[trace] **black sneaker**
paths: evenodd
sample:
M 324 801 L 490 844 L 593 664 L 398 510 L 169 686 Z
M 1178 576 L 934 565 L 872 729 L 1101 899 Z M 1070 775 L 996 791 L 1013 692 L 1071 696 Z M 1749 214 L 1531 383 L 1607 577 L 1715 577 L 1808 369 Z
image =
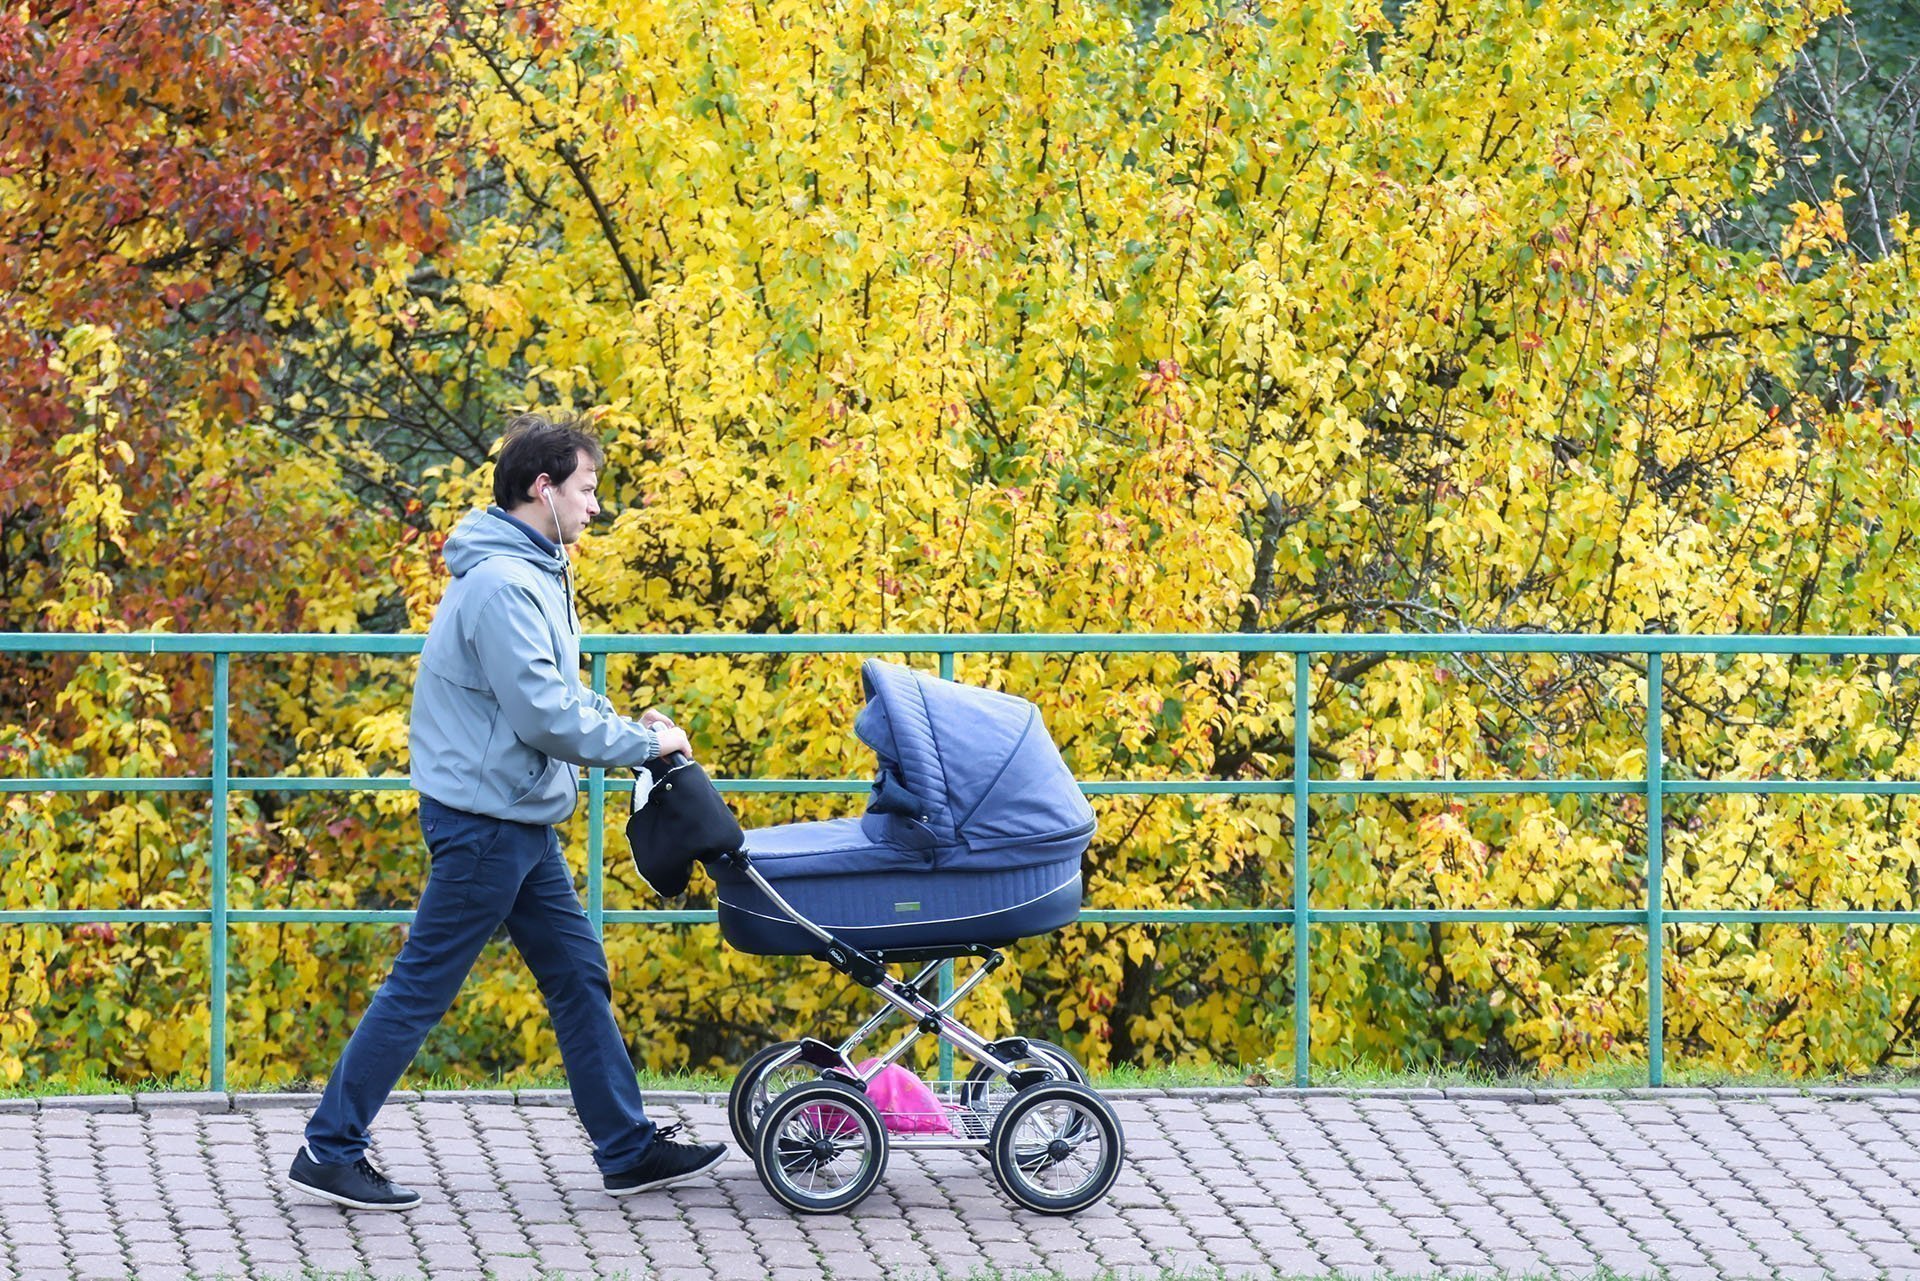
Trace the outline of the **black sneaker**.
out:
M 673 1139 L 682 1126 L 675 1124 L 657 1129 L 654 1141 L 638 1164 L 627 1171 L 603 1176 L 603 1185 L 608 1194 L 619 1197 L 669 1186 L 708 1171 L 725 1159 L 725 1144 L 699 1144 Z
M 288 1177 L 291 1186 L 309 1194 L 350 1208 L 372 1210 L 406 1210 L 418 1205 L 422 1199 L 417 1192 L 394 1183 L 364 1156 L 345 1166 L 322 1165 L 313 1160 L 304 1144 L 294 1158 Z

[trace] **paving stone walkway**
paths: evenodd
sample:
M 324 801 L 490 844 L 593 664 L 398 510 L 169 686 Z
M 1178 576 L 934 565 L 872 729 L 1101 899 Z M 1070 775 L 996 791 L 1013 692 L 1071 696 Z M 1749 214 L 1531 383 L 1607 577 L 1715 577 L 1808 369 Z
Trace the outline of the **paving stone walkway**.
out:
M 281 1180 L 306 1116 L 303 1099 L 287 1096 L 143 1096 L 0 1104 L 0 1279 L 362 1276 L 428 1278 L 630 1277 L 872 1281 L 980 1273 L 1096 1276 L 1509 1275 L 1806 1278 L 1920 1277 L 1920 1097 L 1902 1094 L 1395 1092 L 1349 1094 L 1281 1091 L 1117 1092 L 1111 1096 L 1125 1126 L 1129 1164 L 1107 1201 L 1071 1219 L 1020 1212 L 997 1191 L 983 1158 L 967 1152 L 896 1154 L 879 1189 L 849 1216 L 797 1217 L 776 1204 L 738 1151 L 709 1179 L 618 1201 L 604 1196 L 565 1095 L 432 1096 L 394 1101 L 377 1121 L 375 1158 L 426 1200 L 410 1214 L 354 1214 L 300 1197 Z M 708 1139 L 728 1136 L 721 1098 L 655 1094 L 649 1110 Z

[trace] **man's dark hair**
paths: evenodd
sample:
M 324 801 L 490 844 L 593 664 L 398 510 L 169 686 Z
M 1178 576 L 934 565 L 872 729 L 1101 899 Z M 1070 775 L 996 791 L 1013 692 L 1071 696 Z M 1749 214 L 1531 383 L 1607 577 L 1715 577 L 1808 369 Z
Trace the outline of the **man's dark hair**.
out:
M 576 469 L 579 455 L 585 452 L 597 469 L 605 461 L 602 446 L 577 415 L 551 416 L 534 413 L 520 415 L 509 423 L 495 465 L 493 488 L 495 502 L 504 509 L 532 500 L 531 486 L 542 473 L 548 475 L 556 485 L 565 481 Z

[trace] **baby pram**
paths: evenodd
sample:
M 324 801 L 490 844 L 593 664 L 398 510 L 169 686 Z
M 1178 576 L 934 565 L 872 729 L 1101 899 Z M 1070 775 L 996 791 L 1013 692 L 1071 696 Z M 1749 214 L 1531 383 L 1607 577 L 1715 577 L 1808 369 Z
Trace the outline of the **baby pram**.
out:
M 1016 1036 L 988 1042 L 952 1015 L 959 1001 L 1004 962 L 1000 947 L 1076 920 L 1081 898 L 1081 858 L 1091 843 L 1095 817 L 1029 701 L 870 659 L 861 669 L 866 699 L 854 731 L 879 757 L 875 781 L 863 816 L 748 830 L 742 850 L 704 860 L 716 884 L 721 934 L 735 948 L 759 955 L 811 955 L 872 990 L 884 1004 L 839 1043 L 814 1036 L 764 1047 L 737 1074 L 727 1103 L 730 1125 L 772 1195 L 795 1210 L 818 1213 L 848 1210 L 877 1186 L 892 1148 L 984 1150 L 996 1181 L 1017 1204 L 1044 1213 L 1070 1214 L 1097 1202 L 1112 1187 L 1124 1157 L 1119 1120 L 1068 1052 L 1044 1041 Z M 898 1060 L 925 1034 L 952 1045 L 974 1063 L 964 1079 L 900 1093 Z M 883 1052 L 855 1063 L 856 1048 L 898 1012 L 907 1020 L 904 1037 Z M 937 975 L 944 961 L 976 963 L 947 999 L 937 999 Z M 911 978 L 894 976 L 895 966 L 914 968 Z

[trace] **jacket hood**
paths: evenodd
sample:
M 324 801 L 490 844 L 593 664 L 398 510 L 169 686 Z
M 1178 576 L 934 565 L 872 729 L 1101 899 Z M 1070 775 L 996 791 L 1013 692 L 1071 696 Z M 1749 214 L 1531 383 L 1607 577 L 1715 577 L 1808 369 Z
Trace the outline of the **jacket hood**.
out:
M 475 510 L 464 516 L 444 544 L 443 555 L 452 574 L 456 577 L 464 576 L 489 557 L 505 555 L 525 560 L 557 575 L 564 576 L 564 564 L 559 555 L 545 553 L 518 527 L 486 510 Z

